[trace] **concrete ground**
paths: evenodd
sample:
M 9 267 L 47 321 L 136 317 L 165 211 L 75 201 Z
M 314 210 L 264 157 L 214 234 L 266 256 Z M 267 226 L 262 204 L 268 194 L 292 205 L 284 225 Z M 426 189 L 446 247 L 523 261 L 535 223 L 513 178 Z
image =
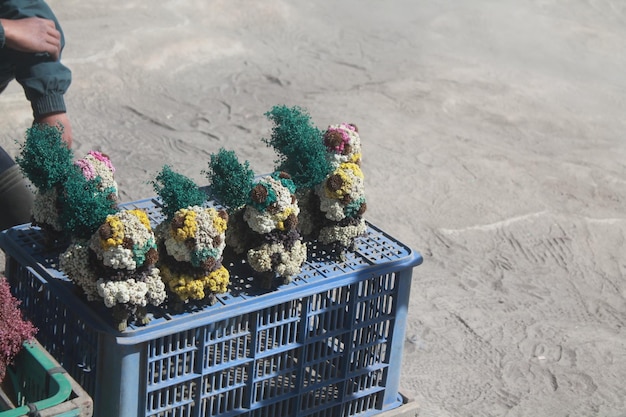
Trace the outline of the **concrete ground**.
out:
M 362 140 L 368 202 L 367 219 L 424 255 L 425 262 L 414 270 L 401 387 L 418 401 L 421 416 L 626 416 L 626 117 L 626 3 L 613 0 L 439 1 L 403 0 L 283 1 L 140 1 L 50 0 L 68 38 L 63 60 L 73 71 L 73 83 L 67 96 L 77 156 L 95 148 L 111 155 L 124 202 L 152 196 L 150 182 L 164 163 L 202 183 L 209 156 L 221 147 L 233 150 L 258 173 L 271 171 L 275 155 L 261 141 L 272 127 L 263 114 L 278 103 L 306 107 L 319 128 L 346 121 L 358 124 Z M 16 155 L 31 115 L 19 86 L 13 83 L 0 98 L 0 144 Z

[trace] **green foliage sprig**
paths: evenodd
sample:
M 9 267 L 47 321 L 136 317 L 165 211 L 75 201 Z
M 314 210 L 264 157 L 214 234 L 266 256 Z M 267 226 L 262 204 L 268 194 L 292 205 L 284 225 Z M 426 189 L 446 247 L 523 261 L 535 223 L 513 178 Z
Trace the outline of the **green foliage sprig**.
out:
M 99 190 L 100 180 L 99 176 L 92 180 L 87 180 L 82 174 L 78 167 L 74 167 L 68 174 L 67 178 L 63 185 L 63 197 L 60 197 L 62 207 L 60 211 L 60 221 L 64 232 L 72 237 L 83 239 L 89 239 L 106 220 L 108 215 L 114 214 L 118 211 L 116 202 L 110 198 L 111 196 L 108 190 Z
M 173 171 L 169 166 L 165 165 L 152 183 L 155 191 L 161 198 L 163 202 L 162 210 L 167 219 L 170 220 L 174 217 L 175 213 L 182 208 L 193 206 L 202 206 L 208 196 L 191 179 L 179 173 Z
M 20 155 L 16 160 L 25 176 L 41 191 L 46 191 L 63 182 L 68 177 L 69 173 L 73 168 L 73 153 L 62 140 L 62 131 L 58 128 L 42 124 L 37 124 L 27 130 L 25 143 L 22 145 Z
M 332 170 L 331 166 L 326 157 L 326 148 L 323 142 L 323 133 L 313 125 L 308 114 L 304 110 L 297 106 L 290 108 L 284 106 L 275 106 L 265 114 L 274 124 L 270 139 L 262 139 L 267 145 L 273 147 L 279 156 L 276 162 L 277 170 L 284 171 L 291 175 L 293 181 L 297 188 L 311 188 L 323 181 Z
M 216 154 L 212 154 L 208 166 L 208 170 L 204 172 L 211 186 L 211 195 L 232 211 L 242 207 L 246 204 L 253 186 L 254 172 L 250 169 L 248 161 L 241 163 L 238 159 L 234 151 L 228 151 L 222 148 Z

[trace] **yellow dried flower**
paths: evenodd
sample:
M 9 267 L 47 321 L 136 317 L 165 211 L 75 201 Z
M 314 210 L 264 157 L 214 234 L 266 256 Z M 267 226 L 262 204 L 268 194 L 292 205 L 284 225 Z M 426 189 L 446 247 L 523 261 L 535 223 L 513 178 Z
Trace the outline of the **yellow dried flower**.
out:
M 188 297 L 194 299 L 199 300 L 205 298 L 204 286 L 202 281 L 195 279 L 191 279 L 188 277 L 186 277 L 187 284 L 186 287 L 186 293 Z
M 110 235 L 105 239 L 101 239 L 100 242 L 103 249 L 106 250 L 119 245 L 123 244 L 124 234 L 124 226 L 120 218 L 116 215 L 108 215 L 106 221 L 110 229 Z
M 227 228 L 227 220 L 219 216 L 217 210 L 213 209 L 212 210 L 214 211 L 210 214 L 213 216 L 213 226 L 216 230 L 218 234 L 220 234 L 225 232 Z
M 189 299 L 202 300 L 206 295 L 205 289 L 211 293 L 217 294 L 226 292 L 230 278 L 228 270 L 223 266 L 203 277 L 199 278 L 195 278 L 191 275 L 183 274 L 178 275 L 173 273 L 168 267 L 162 265 L 161 270 L 162 280 L 167 284 L 170 290 L 178 296 L 181 300 L 185 301 Z
M 190 238 L 194 238 L 196 234 L 198 227 L 196 220 L 197 215 L 195 211 L 183 208 L 177 212 L 176 217 L 182 216 L 183 218 L 182 227 L 177 228 L 173 230 L 174 238 L 179 241 L 184 241 Z
M 134 209 L 132 210 L 128 210 L 129 213 L 137 217 L 140 221 L 148 230 L 152 230 L 151 227 L 150 221 L 145 211 L 140 209 Z
M 339 169 L 340 169 L 344 171 L 352 171 L 353 175 L 360 178 L 364 178 L 364 176 L 360 168 L 357 164 L 349 162 L 344 163 L 340 164 Z
M 200 299 L 204 298 L 204 286 L 201 281 L 193 278 L 192 276 L 182 274 L 176 277 L 169 275 L 167 283 L 169 288 L 173 292 L 182 300 L 186 300 L 190 298 L 195 299 Z
M 277 219 L 277 221 L 276 225 L 277 229 L 282 231 L 285 230 L 285 226 L 284 222 L 293 212 L 294 211 L 292 207 L 287 207 L 286 209 L 276 215 Z
M 325 189 L 326 197 L 334 199 L 342 199 L 344 196 L 349 195 L 352 189 L 353 181 L 353 177 L 364 178 L 364 176 L 360 168 L 357 164 L 351 162 L 341 163 L 337 170 L 331 176 L 335 177 L 334 184 L 339 183 L 342 185 L 336 189 L 329 188 L 329 183 L 326 184 Z
M 228 270 L 223 266 L 216 270 L 212 271 L 209 275 L 205 277 L 205 287 L 209 289 L 213 294 L 226 293 L 227 289 L 229 283 L 230 277 Z
M 355 153 L 350 156 L 349 163 L 359 164 L 361 160 L 361 153 Z

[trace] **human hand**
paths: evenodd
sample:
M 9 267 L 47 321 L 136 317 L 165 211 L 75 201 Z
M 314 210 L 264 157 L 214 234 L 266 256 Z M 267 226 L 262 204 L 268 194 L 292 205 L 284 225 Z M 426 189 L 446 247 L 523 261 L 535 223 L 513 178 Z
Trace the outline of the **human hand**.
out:
M 8 48 L 27 53 L 49 53 L 55 62 L 58 60 L 61 52 L 61 34 L 56 28 L 55 24 L 52 20 L 36 17 L 31 17 L 20 19 L 0 19 L 0 23 L 4 29 L 6 46 Z
M 63 141 L 67 144 L 68 148 L 71 148 L 73 139 L 72 133 L 72 129 L 70 121 L 66 113 L 57 113 L 43 116 L 36 120 L 35 119 L 35 123 L 46 124 L 58 128 L 62 133 L 62 137 Z

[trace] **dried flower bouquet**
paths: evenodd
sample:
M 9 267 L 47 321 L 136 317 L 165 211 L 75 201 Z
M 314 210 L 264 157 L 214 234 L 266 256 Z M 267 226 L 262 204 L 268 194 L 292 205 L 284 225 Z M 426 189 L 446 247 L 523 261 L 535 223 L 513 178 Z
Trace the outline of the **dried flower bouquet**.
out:
M 170 294 L 174 295 L 176 309 L 181 309 L 185 303 L 215 304 L 215 294 L 226 293 L 230 281 L 229 271 L 222 265 L 223 251 L 225 247 L 225 235 L 228 223 L 227 211 L 205 206 L 206 194 L 198 188 L 192 180 L 176 172 L 166 165 L 153 183 L 156 192 L 161 197 L 166 218 L 157 228 L 157 234 L 159 245 L 159 267 Z

